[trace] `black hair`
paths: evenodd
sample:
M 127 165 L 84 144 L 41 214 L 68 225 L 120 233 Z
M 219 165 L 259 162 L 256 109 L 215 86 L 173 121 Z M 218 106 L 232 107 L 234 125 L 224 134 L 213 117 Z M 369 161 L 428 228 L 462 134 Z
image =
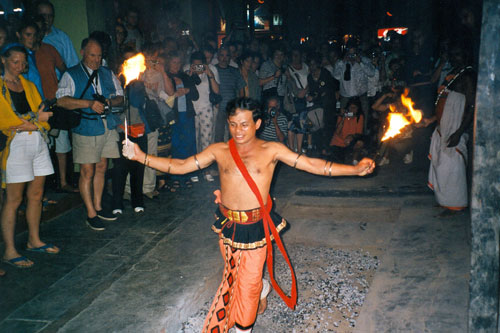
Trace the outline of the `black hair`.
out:
M 240 57 L 238 57 L 238 65 L 242 65 L 244 60 L 248 58 L 251 58 L 253 63 L 253 56 L 254 56 L 252 52 L 246 51 L 245 52 L 244 51 Z
M 209 52 L 213 54 L 214 55 L 216 51 L 211 45 L 207 44 L 208 45 L 204 45 L 201 49 L 202 52 Z
M 273 95 L 269 97 L 266 100 L 266 107 L 268 107 L 269 103 L 274 100 L 277 101 L 278 107 L 278 109 L 281 104 L 279 97 L 277 95 Z
M 233 99 L 229 101 L 226 107 L 227 119 L 230 117 L 235 115 L 238 109 L 243 110 L 247 110 L 252 112 L 252 117 L 255 123 L 258 119 L 262 119 L 262 112 L 260 103 L 256 100 L 251 98 L 245 97 L 238 97 L 240 98 Z
M 25 47 L 17 43 L 13 43 L 15 44 L 11 44 L 4 46 L 1 51 L 1 56 L 5 58 L 9 58 L 11 56 L 12 52 L 18 52 L 23 53 L 26 57 L 26 59 L 27 61 L 28 53 Z
M 358 97 L 354 97 L 349 99 L 346 106 L 346 110 L 348 109 L 350 105 L 356 105 L 357 107 L 357 121 L 359 121 L 359 119 L 362 113 L 361 101 L 360 100 Z M 365 119 L 364 121 L 366 121 Z
M 202 51 L 196 51 L 191 54 L 190 60 L 191 64 L 194 60 L 200 60 L 204 65 L 206 62 L 206 58 Z
M 272 52 L 272 57 L 274 57 L 274 55 L 277 51 L 282 52 L 285 56 L 287 53 L 287 51 L 285 47 L 281 43 L 277 45 L 274 46 L 276 47 L 273 47 Z
M 255 58 L 259 58 L 261 64 L 262 62 L 262 55 L 258 52 L 252 52 L 252 57 Z
M 102 49 L 101 44 L 97 39 L 92 37 L 88 37 L 88 38 L 83 39 L 81 45 L 81 49 L 83 50 L 90 42 L 94 42 L 97 43 Z
M 49 1 L 45 0 L 40 0 L 42 1 L 38 1 L 36 5 L 37 11 L 39 7 L 39 6 L 46 5 L 44 6 L 49 6 L 52 10 L 53 14 L 55 14 L 55 9 L 53 4 Z
M 131 53 L 132 53 L 136 54 L 137 52 L 135 48 L 136 47 L 130 46 L 126 46 L 126 48 L 125 46 L 121 52 L 121 57 L 123 58 L 125 54 L 130 52 Z
M 346 108 L 347 108 L 352 104 L 356 105 L 358 108 L 358 110 L 361 110 L 361 102 L 359 98 L 357 97 L 352 97 L 354 98 L 350 98 L 347 103 Z
M 320 67 L 322 62 L 322 57 L 320 53 L 316 52 L 312 52 L 307 55 L 307 60 L 309 64 L 312 60 L 313 61 Z
M 32 20 L 25 20 L 21 22 L 21 23 L 18 27 L 17 31 L 20 35 L 26 28 L 31 27 L 35 29 L 36 33 L 39 33 L 40 29 L 38 25 Z
M 303 48 L 298 45 L 293 45 L 290 49 L 290 55 L 294 52 L 299 52 L 301 55 L 303 52 Z
M 144 45 L 142 50 L 145 55 L 153 55 L 158 52 L 159 54 L 164 46 L 160 43 L 148 43 Z

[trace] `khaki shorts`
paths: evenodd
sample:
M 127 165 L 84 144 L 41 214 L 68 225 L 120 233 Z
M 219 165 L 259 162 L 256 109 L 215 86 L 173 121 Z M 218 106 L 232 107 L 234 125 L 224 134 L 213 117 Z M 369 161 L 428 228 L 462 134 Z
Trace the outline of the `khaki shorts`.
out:
M 104 135 L 94 136 L 84 136 L 74 133 L 72 134 L 73 144 L 73 162 L 79 164 L 92 164 L 100 162 L 102 158 L 120 158 L 117 141 L 120 139 L 116 130 L 109 130 L 106 128 Z

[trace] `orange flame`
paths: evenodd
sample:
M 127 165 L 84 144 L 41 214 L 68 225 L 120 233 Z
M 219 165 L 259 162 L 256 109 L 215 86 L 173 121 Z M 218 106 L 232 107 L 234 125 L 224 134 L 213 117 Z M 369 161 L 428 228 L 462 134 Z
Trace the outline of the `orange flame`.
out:
M 408 89 L 405 89 L 405 93 L 401 95 L 401 101 L 402 105 L 406 108 L 408 112 L 404 114 L 400 112 L 396 112 L 396 107 L 392 103 L 389 107 L 391 112 L 388 114 L 388 118 L 389 126 L 381 140 L 381 141 L 385 141 L 396 136 L 400 134 L 403 129 L 407 126 L 413 123 L 419 123 L 422 118 L 422 112 L 413 108 L 414 103 L 411 98 L 407 97 L 408 93 Z
M 127 85 L 132 81 L 138 79 L 140 74 L 146 70 L 145 62 L 145 58 L 143 54 L 139 52 L 139 54 L 124 61 L 121 74 L 123 74 L 126 80 L 125 85 Z

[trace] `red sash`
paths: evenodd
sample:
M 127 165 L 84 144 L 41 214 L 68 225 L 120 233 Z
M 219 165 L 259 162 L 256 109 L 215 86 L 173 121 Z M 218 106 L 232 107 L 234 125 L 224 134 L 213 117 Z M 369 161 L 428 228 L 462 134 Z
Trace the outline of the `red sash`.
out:
M 260 203 L 263 216 L 263 223 L 265 234 L 267 250 L 267 266 L 271 281 L 273 287 L 289 308 L 294 309 L 297 302 L 297 294 L 296 277 L 294 271 L 282 242 L 274 224 L 267 210 L 257 186 L 248 172 L 237 150 L 233 139 L 229 139 L 228 143 L 231 154 L 238 168 L 247 182 L 250 188 Z M 292 281 L 291 292 L 291 296 L 289 297 L 285 294 L 274 278 L 273 263 L 273 246 L 270 237 L 269 229 L 270 230 L 279 249 L 287 263 L 290 269 Z M 271 200 L 270 195 L 267 201 Z

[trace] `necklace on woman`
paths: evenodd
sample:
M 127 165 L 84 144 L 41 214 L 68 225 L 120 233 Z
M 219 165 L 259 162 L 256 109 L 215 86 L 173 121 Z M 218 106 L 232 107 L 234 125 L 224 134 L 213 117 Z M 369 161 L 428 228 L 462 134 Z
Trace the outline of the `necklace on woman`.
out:
M 9 82 L 7 83 L 18 84 L 20 83 L 20 79 L 16 77 L 15 79 L 9 79 L 5 77 L 4 76 L 4 81 Z

